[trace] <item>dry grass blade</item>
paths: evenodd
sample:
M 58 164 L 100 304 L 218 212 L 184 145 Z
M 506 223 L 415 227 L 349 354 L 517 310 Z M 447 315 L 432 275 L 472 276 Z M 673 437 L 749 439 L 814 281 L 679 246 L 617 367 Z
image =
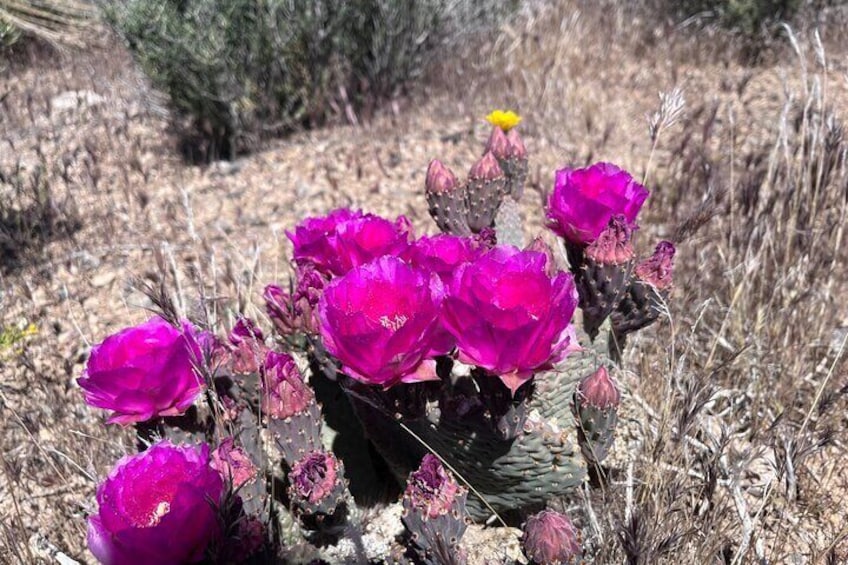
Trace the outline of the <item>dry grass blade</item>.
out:
M 85 44 L 85 31 L 94 21 L 97 12 L 90 4 L 73 0 L 0 0 L 0 20 L 5 20 L 23 31 L 56 45 L 64 45 L 81 46 Z

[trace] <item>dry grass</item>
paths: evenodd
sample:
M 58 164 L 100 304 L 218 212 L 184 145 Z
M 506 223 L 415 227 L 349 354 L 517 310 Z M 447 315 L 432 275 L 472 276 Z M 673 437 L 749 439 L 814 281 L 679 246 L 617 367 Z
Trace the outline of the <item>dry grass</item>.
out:
M 624 358 L 625 409 L 613 460 L 594 486 L 561 501 L 582 525 L 588 548 L 598 563 L 844 562 L 848 557 L 846 518 L 848 483 L 838 463 L 845 460 L 847 311 L 844 230 L 848 213 L 848 148 L 840 124 L 848 119 L 848 46 L 804 32 L 761 67 L 743 67 L 719 40 L 655 26 L 630 9 L 560 0 L 506 24 L 494 44 L 437 68 L 441 83 L 366 125 L 300 134 L 239 162 L 203 168 L 182 165 L 151 95 L 126 61 L 102 52 L 7 71 L 0 79 L 3 112 L 0 165 L 5 171 L 23 162 L 28 175 L 39 162 L 59 202 L 70 193 L 81 224 L 73 239 L 42 240 L 15 269 L 2 276 L 2 329 L 35 321 L 40 333 L 0 352 L 3 472 L 0 476 L 0 554 L 13 562 L 47 561 L 47 542 L 76 558 L 84 558 L 84 514 L 91 509 L 95 479 L 132 445 L 129 437 L 102 430 L 102 415 L 85 407 L 75 384 L 89 343 L 144 317 L 145 298 L 126 283 L 132 275 L 167 285 L 184 298 L 202 289 L 215 316 L 223 320 L 239 309 L 253 315 L 261 284 L 277 279 L 286 269 L 283 230 L 305 215 L 352 203 L 385 214 L 406 213 L 431 232 L 420 192 L 427 160 L 437 155 L 449 163 L 469 162 L 487 133 L 477 119 L 493 107 L 518 107 L 531 156 L 531 184 L 523 208 L 531 227 L 540 226 L 539 204 L 558 166 L 608 159 L 647 179 L 652 191 L 637 244 L 646 252 L 656 238 L 673 238 L 680 249 L 668 321 L 636 337 Z M 686 102 L 675 123 L 650 129 L 659 95 L 679 87 Z M 105 96 L 104 102 L 58 113 L 51 110 L 49 101 L 62 92 L 86 90 Z M 74 156 L 65 180 L 60 166 L 64 153 Z M 177 306 L 191 313 L 193 300 L 185 298 Z

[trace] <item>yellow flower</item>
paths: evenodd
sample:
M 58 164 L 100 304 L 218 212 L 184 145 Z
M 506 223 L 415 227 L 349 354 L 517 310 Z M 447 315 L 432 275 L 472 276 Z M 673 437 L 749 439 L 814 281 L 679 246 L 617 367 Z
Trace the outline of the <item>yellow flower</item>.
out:
M 521 117 L 516 113 L 510 110 L 495 110 L 486 116 L 486 120 L 494 126 L 499 127 L 506 132 L 513 128 L 520 123 Z

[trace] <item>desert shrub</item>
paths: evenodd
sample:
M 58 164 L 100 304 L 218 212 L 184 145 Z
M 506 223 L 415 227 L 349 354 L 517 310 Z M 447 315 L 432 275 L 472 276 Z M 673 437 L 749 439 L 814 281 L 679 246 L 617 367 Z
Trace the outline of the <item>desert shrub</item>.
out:
M 419 74 L 440 47 L 463 38 L 493 22 L 512 2 L 453 0 L 356 0 L 344 3 L 331 0 L 274 0 L 258 3 L 245 0 L 133 0 L 109 4 L 108 17 L 155 86 L 169 95 L 180 119 L 189 118 L 189 133 L 202 139 L 209 156 L 228 156 L 237 150 L 253 146 L 257 140 L 302 125 L 316 124 L 335 114 L 348 113 L 394 93 Z

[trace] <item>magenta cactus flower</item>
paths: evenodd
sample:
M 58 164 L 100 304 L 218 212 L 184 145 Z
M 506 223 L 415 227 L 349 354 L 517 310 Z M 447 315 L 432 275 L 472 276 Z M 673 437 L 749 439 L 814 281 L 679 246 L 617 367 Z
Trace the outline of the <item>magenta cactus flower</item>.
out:
M 534 564 L 555 565 L 566 565 L 579 562 L 580 556 L 582 552 L 580 534 L 567 516 L 558 512 L 548 510 L 544 510 L 528 518 L 523 529 L 522 543 L 525 554 Z
M 340 276 L 352 269 L 384 255 L 399 255 L 405 251 L 409 244 L 411 225 L 405 217 L 401 216 L 394 223 L 382 217 L 346 209 L 339 209 L 324 217 L 307 219 L 297 226 L 294 232 L 286 232 L 294 246 L 294 258 L 299 267 L 310 267 L 327 276 Z
M 475 365 L 500 378 L 513 393 L 536 372 L 552 367 L 576 347 L 573 331 L 569 325 L 577 304 L 577 297 L 572 275 L 561 272 L 551 278 L 546 272 L 546 254 L 532 251 L 521 251 L 511 246 L 498 246 L 472 263 L 460 266 L 449 288 L 443 311 L 443 325 L 456 339 L 459 361 Z
M 354 269 L 346 275 L 331 282 L 327 287 L 318 305 L 320 332 L 327 350 L 341 362 L 345 373 L 358 381 L 387 388 L 401 382 L 414 382 L 437 379 L 433 356 L 446 353 L 453 345 L 445 341 L 439 326 L 439 316 L 444 294 L 443 284 L 437 275 L 410 265 L 395 257 L 385 256 L 371 263 Z
M 276 419 L 284 419 L 304 411 L 314 400 L 314 395 L 304 380 L 292 357 L 288 354 L 269 351 L 265 359 L 262 374 L 262 396 L 261 407 L 263 412 Z
M 241 486 L 250 482 L 257 476 L 258 470 L 256 466 L 244 450 L 234 444 L 234 438 L 228 437 L 221 441 L 217 448 L 212 453 L 212 459 L 211 464 L 222 476 L 228 484 L 231 484 L 233 490 L 238 490 Z
M 208 445 L 176 447 L 165 440 L 152 446 L 144 452 L 122 458 L 97 489 L 98 513 L 88 518 L 88 546 L 96 558 L 103 564 L 128 565 L 158 563 L 193 563 L 202 560 L 208 545 L 222 535 L 217 510 L 224 492 L 222 476 L 211 466 Z
M 458 483 L 446 470 L 437 457 L 429 453 L 424 456 L 418 469 L 410 475 L 404 494 L 404 499 L 409 501 L 412 506 L 420 510 L 429 518 L 435 518 L 446 514 L 453 508 L 456 498 L 460 491 Z
M 87 404 L 113 411 L 108 422 L 125 425 L 164 416 L 175 416 L 184 413 L 193 403 L 204 383 L 194 368 L 204 358 L 192 327 L 185 321 L 182 328 L 175 328 L 161 318 L 155 317 L 147 322 L 124 330 L 107 338 L 93 348 L 83 374 L 77 381 L 83 391 Z
M 631 228 L 635 227 L 636 216 L 650 193 L 625 171 L 610 163 L 598 163 L 583 169 L 562 169 L 556 172 L 554 189 L 548 200 L 547 215 L 551 229 L 571 243 L 583 245 L 593 242 L 608 225 L 612 217 L 619 214 L 623 215 Z
M 484 253 L 486 249 L 482 243 L 471 237 L 463 237 L 450 234 L 441 234 L 434 236 L 424 236 L 415 241 L 404 256 L 410 264 L 426 269 L 437 274 L 445 284 L 449 284 L 457 267 L 462 264 L 472 261 Z

